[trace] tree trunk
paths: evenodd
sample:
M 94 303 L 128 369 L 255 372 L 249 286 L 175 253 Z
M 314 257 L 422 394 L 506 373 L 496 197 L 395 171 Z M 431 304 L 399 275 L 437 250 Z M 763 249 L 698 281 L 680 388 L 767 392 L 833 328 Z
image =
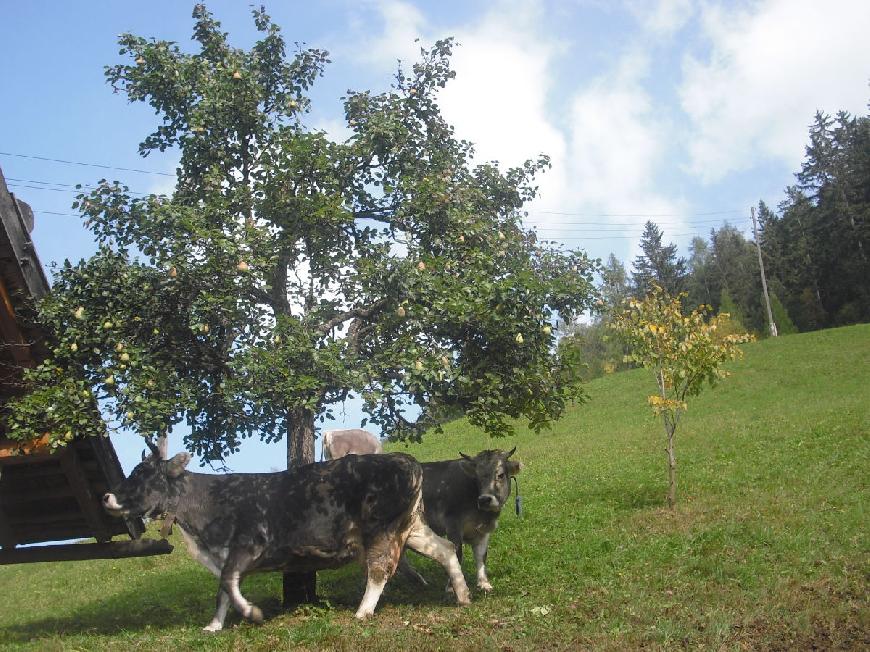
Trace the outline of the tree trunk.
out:
M 674 438 L 676 423 L 670 423 L 665 417 L 665 427 L 668 438 L 667 452 L 669 472 L 669 487 L 667 499 L 669 509 L 675 511 L 676 491 L 676 463 L 674 442 Z
M 301 408 L 288 412 L 287 447 L 287 466 L 288 470 L 301 465 L 314 462 L 314 412 Z M 283 607 L 287 609 L 298 604 L 315 602 L 317 598 L 316 593 L 316 572 L 307 573 L 283 573 Z

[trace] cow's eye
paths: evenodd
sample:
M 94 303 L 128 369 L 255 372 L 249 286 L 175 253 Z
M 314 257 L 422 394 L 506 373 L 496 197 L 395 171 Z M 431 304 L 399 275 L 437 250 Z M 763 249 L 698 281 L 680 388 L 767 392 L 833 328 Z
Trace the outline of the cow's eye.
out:
M 502 480 L 504 479 L 506 474 L 505 473 L 504 471 L 500 471 L 497 475 L 497 479 Z

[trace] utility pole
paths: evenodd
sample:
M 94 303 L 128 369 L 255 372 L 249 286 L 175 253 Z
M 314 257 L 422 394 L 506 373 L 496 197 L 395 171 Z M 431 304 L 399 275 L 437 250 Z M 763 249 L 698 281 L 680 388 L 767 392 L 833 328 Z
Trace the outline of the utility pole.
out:
M 777 337 L 777 329 L 773 319 L 768 292 L 765 272 L 763 263 L 761 250 L 756 223 L 755 210 L 754 205 L 751 209 L 751 216 L 753 227 L 754 238 L 756 244 L 759 264 L 764 297 L 765 301 L 770 332 L 771 336 Z

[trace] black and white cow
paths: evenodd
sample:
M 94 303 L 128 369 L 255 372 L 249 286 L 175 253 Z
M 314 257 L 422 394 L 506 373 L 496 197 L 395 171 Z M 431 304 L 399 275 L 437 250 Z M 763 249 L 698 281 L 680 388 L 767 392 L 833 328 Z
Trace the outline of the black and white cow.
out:
M 358 429 L 340 429 L 326 431 L 323 436 L 322 453 L 322 458 L 327 460 L 340 458 L 349 454 L 378 454 L 383 453 L 383 447 L 378 437 L 369 431 L 357 428 Z
M 496 529 L 501 510 L 510 495 L 510 479 L 521 471 L 521 462 L 507 459 L 516 452 L 515 448 L 506 453 L 501 450 L 488 450 L 480 452 L 473 458 L 460 453 L 461 459 L 423 463 L 423 497 L 426 523 L 437 533 L 446 537 L 454 544 L 458 558 L 461 564 L 463 543 L 470 544 L 474 554 L 478 588 L 488 592 L 492 590 L 485 568 L 490 535 Z M 400 562 L 402 571 L 425 583 L 423 579 L 408 563 L 404 556 Z
M 371 617 L 386 583 L 395 570 L 404 545 L 437 561 L 447 570 L 459 604 L 469 603 L 469 593 L 452 545 L 429 530 L 423 519 L 421 495 L 422 471 L 417 461 L 405 454 L 350 456 L 331 462 L 304 465 L 285 472 L 213 475 L 185 471 L 191 457 L 183 452 L 168 460 L 160 460 L 156 453 L 139 464 L 115 491 L 102 497 L 105 509 L 113 516 L 157 516 L 165 513 L 177 523 L 192 555 L 219 578 L 216 613 L 205 631 L 220 631 L 230 603 L 245 619 L 262 623 L 263 613 L 240 593 L 240 580 L 250 572 L 273 570 L 307 572 L 336 567 L 359 560 L 367 569 L 367 587 L 355 617 Z

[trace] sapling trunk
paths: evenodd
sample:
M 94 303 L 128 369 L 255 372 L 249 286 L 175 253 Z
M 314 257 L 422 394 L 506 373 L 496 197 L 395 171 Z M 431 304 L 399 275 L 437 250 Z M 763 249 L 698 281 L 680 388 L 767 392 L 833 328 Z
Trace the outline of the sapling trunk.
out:
M 669 475 L 668 506 L 671 511 L 675 510 L 676 490 L 676 463 L 674 439 L 676 426 L 676 421 L 668 419 L 668 415 L 664 415 L 665 428 L 667 435 L 668 442 L 666 451 L 668 458 Z

